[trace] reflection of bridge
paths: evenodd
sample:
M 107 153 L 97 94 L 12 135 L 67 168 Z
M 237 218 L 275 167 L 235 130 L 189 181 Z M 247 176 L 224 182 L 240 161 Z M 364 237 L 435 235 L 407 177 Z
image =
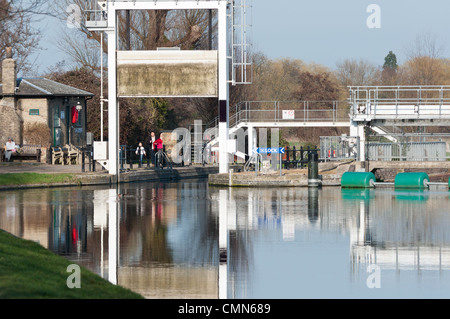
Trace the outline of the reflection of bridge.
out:
M 395 192 L 379 190 L 342 190 L 333 188 L 296 190 L 290 189 L 265 189 L 221 190 L 221 197 L 214 193 L 212 198 L 217 200 L 219 206 L 225 204 L 227 217 L 227 230 L 234 232 L 244 232 L 264 230 L 277 228 L 282 232 L 283 240 L 289 241 L 294 240 L 299 234 L 317 231 L 335 232 L 350 237 L 350 263 L 354 271 L 357 267 L 375 263 L 384 269 L 411 270 L 450 270 L 450 236 L 447 230 L 448 216 L 442 208 L 448 206 L 448 194 L 425 192 Z
M 386 126 L 450 126 L 450 86 L 394 86 L 390 87 L 349 87 L 349 101 L 309 101 L 289 102 L 267 101 L 248 101 L 240 103 L 230 110 L 229 125 L 230 139 L 234 139 L 240 129 L 247 129 L 248 151 L 246 155 L 251 156 L 252 151 L 257 147 L 255 128 L 285 128 L 346 127 L 350 129 L 350 136 L 360 137 L 360 160 L 364 161 L 365 151 L 366 127 L 371 128 L 375 133 L 383 135 L 395 143 L 396 139 L 386 130 Z M 217 146 L 219 138 L 214 132 L 215 137 L 210 143 L 211 147 Z M 242 153 L 243 148 L 238 146 L 238 155 Z M 213 126 L 210 130 L 217 133 L 217 127 Z M 216 150 L 223 149 L 219 146 Z

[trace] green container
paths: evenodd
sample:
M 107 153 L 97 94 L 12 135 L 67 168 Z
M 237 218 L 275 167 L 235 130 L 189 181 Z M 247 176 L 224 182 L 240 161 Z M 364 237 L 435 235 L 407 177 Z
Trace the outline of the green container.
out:
M 374 182 L 375 184 L 376 179 L 374 174 L 370 172 L 347 172 L 342 175 L 341 182 L 341 187 L 344 188 L 370 188 L 374 187 Z
M 395 188 L 404 189 L 422 189 L 427 187 L 426 182 L 429 182 L 429 178 L 428 174 L 424 173 L 400 173 L 396 175 L 395 182 L 394 181 Z

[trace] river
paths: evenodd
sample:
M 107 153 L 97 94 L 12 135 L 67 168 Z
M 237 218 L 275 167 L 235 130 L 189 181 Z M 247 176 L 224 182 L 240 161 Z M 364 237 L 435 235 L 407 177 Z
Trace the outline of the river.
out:
M 217 298 L 244 299 L 365 298 L 450 298 L 450 197 L 448 189 L 437 188 L 423 191 L 398 191 L 388 188 L 365 190 L 342 190 L 337 187 L 309 188 L 222 188 L 209 186 L 206 180 L 185 180 L 176 182 L 123 184 L 119 188 L 91 187 L 44 188 L 0 192 L 0 228 L 20 237 L 38 242 L 43 246 L 91 270 L 109 281 L 131 289 L 150 299 L 213 299 Z

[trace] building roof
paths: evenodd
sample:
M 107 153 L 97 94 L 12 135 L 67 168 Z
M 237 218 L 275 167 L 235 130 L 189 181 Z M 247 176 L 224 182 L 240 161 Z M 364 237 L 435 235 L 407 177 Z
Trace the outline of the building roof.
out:
M 17 78 L 17 84 L 16 97 L 45 97 L 68 96 L 76 96 L 91 97 L 95 95 L 89 92 L 66 85 L 48 79 L 42 78 Z M 2 86 L 0 83 L 0 96 L 2 96 Z

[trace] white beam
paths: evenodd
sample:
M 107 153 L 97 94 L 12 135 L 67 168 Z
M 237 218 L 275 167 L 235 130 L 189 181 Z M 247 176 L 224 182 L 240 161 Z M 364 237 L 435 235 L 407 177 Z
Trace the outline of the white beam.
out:
M 228 34 L 227 23 L 227 9 L 226 2 L 222 0 L 218 13 L 218 33 L 219 41 L 218 45 L 219 57 L 219 77 L 218 81 L 219 91 L 219 145 L 220 149 L 219 154 L 219 173 L 228 173 L 229 165 L 228 150 L 227 148 L 229 136 L 229 86 L 228 81 L 229 77 L 228 72 L 228 66 L 227 47 L 228 39 L 227 32 Z
M 108 170 L 110 175 L 118 175 L 118 155 L 119 143 L 118 139 L 119 133 L 119 116 L 117 96 L 117 79 L 116 50 L 117 42 L 116 27 L 111 30 L 106 31 L 108 43 L 108 117 Z M 111 11 L 108 16 L 109 21 L 109 25 L 116 25 L 116 15 L 114 10 L 111 15 Z
M 289 128 L 299 128 L 306 127 L 304 128 L 321 127 L 347 127 L 347 128 L 351 127 L 351 123 L 349 121 L 339 122 L 313 122 L 291 121 L 289 122 L 245 122 L 241 123 L 236 127 L 247 127 L 251 126 L 255 128 L 284 128 L 282 127 Z
M 119 1 L 109 2 L 109 9 L 118 10 L 178 10 L 201 9 L 218 9 L 223 6 L 228 2 L 225 0 L 214 0 L 212 1 L 132 1 L 134 2 L 127 1 Z

